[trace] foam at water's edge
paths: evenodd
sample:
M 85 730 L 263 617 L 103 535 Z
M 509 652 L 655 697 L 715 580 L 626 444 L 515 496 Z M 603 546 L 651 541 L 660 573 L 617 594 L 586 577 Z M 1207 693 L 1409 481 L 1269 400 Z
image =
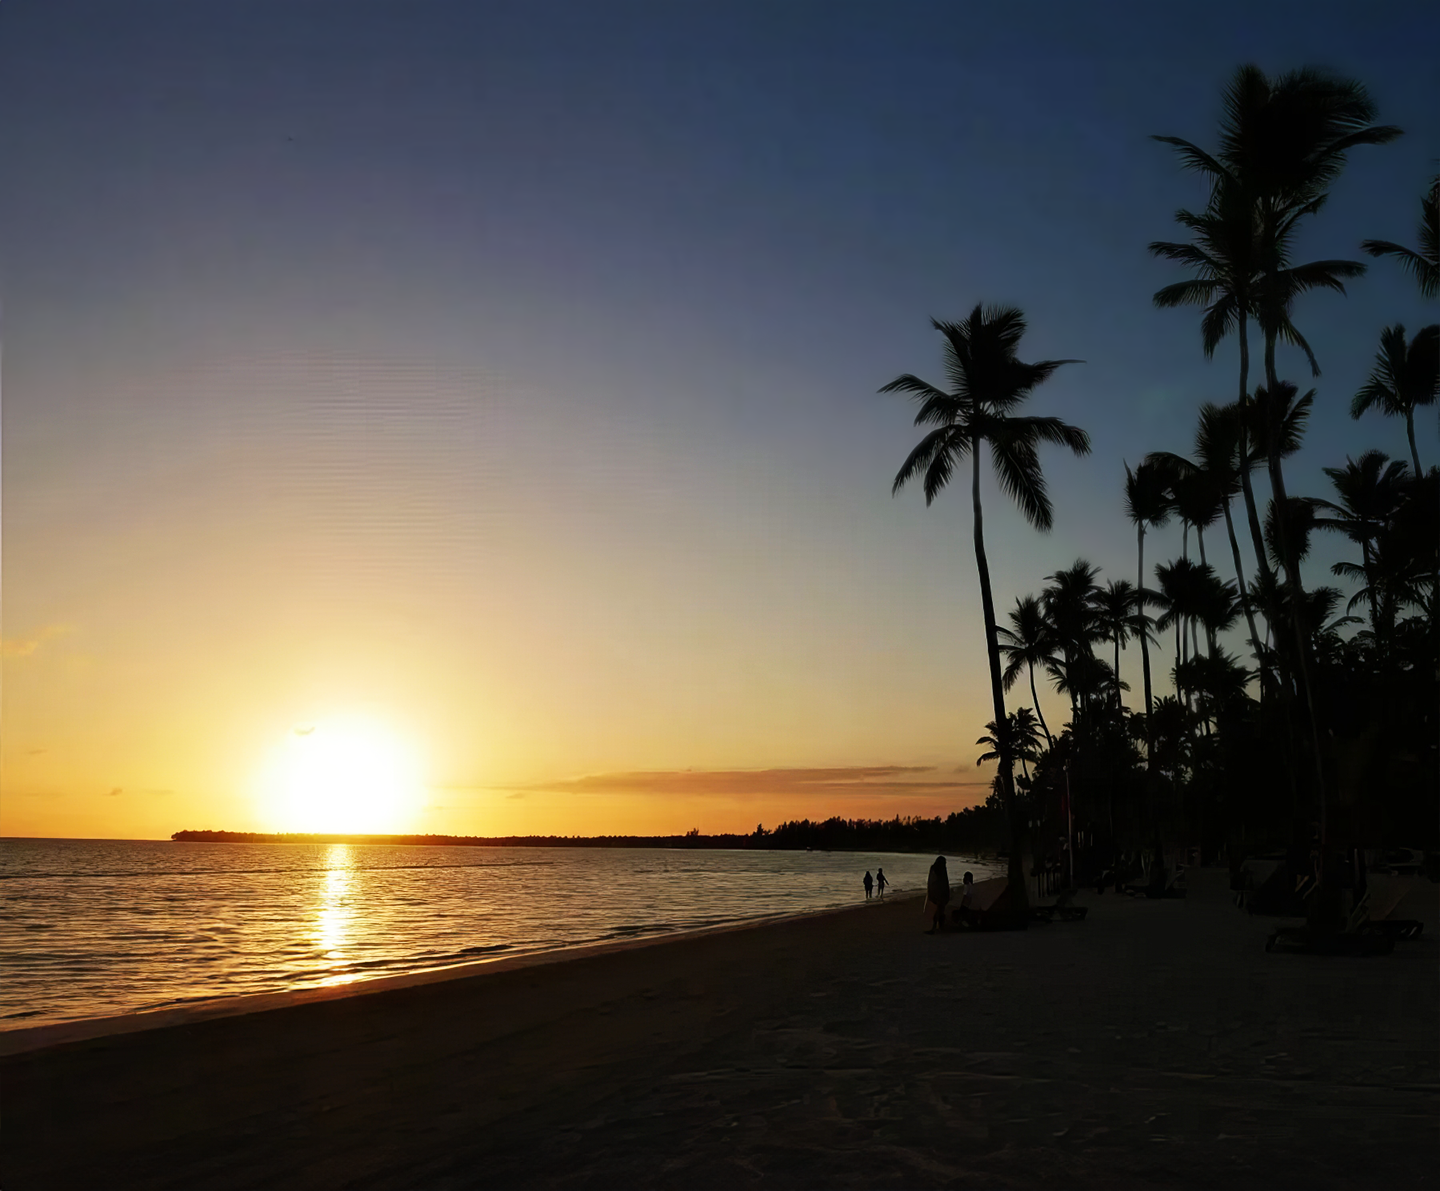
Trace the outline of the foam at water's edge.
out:
M 303 1004 L 340 999 L 530 967 L 559 963 L 605 954 L 629 951 L 703 936 L 760 928 L 790 921 L 866 911 L 877 906 L 920 898 L 920 892 L 903 892 L 880 901 L 737 920 L 715 925 L 636 938 L 619 939 L 469 962 L 428 971 L 350 981 L 330 986 L 217 998 L 176 1007 L 33 1026 L 0 1028 L 0 1058 L 97 1038 L 186 1025 L 211 1019 L 275 1010 Z

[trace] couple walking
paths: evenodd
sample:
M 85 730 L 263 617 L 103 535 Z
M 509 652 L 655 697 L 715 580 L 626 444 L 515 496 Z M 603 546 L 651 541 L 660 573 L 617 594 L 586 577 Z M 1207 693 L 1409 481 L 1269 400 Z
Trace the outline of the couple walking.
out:
M 889 883 L 881 867 L 876 870 L 876 875 L 874 879 L 867 869 L 863 879 L 863 884 L 866 899 L 870 900 L 872 896 L 872 888 L 878 884 L 879 897 L 883 898 L 885 888 Z

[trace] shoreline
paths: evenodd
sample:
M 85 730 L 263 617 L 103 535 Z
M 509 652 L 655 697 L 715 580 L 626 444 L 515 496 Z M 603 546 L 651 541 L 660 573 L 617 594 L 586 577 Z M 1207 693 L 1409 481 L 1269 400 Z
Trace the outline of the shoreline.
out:
M 916 895 L 781 920 L 632 942 L 579 956 L 423 983 L 46 1046 L 0 1059 L 7 1143 L 0 1152 L 0 1183 L 9 1190 L 109 1187 L 147 1191 L 226 1191 L 262 1187 L 717 1187 L 1130 1186 L 1334 1189 L 1434 1185 L 1440 1148 L 1434 1110 L 1440 1090 L 1440 966 L 1433 936 L 1398 944 L 1390 956 L 1354 959 L 1266 954 L 1263 939 L 1282 920 L 1247 917 L 1230 903 L 1225 872 L 1197 873 L 1188 899 L 1152 901 L 1081 894 L 1088 918 L 1015 932 L 924 934 Z M 1416 888 L 1434 930 L 1435 885 Z
M 924 892 L 911 890 L 870 902 L 734 920 L 706 926 L 642 936 L 557 947 L 387 976 L 363 977 L 329 985 L 193 999 L 189 1002 L 124 1013 L 29 1025 L 0 1026 L 0 1059 L 63 1044 L 174 1027 L 205 1021 L 453 981 L 630 951 L 665 943 L 859 911 L 888 902 L 920 899 Z

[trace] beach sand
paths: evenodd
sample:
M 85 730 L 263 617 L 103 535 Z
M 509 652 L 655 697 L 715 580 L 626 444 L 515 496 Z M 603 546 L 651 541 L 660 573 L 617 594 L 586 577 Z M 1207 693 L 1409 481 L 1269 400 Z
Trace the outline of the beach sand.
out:
M 168 1026 L 64 1042 L 64 1029 L 0 1035 L 1 1185 L 8 1191 L 36 1188 L 863 1187 L 1434 1187 L 1440 1179 L 1440 977 L 1434 885 L 1416 886 L 1427 934 L 1384 957 L 1354 959 L 1265 954 L 1264 938 L 1281 920 L 1247 917 L 1230 905 L 1223 872 L 1203 873 L 1184 902 L 1081 895 L 1089 918 L 1015 933 L 924 935 L 918 899 L 889 899 L 830 914 L 408 984 L 327 999 L 267 998 L 262 1011 L 168 1018 Z

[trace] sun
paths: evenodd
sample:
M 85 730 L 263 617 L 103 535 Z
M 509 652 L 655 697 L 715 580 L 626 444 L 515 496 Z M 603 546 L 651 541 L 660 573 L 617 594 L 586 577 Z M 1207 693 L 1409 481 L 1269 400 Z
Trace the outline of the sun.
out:
M 421 783 L 416 754 L 391 729 L 371 719 L 337 717 L 295 727 L 272 753 L 262 771 L 260 786 L 266 816 L 280 831 L 324 833 L 386 833 L 406 830 L 420 805 Z

